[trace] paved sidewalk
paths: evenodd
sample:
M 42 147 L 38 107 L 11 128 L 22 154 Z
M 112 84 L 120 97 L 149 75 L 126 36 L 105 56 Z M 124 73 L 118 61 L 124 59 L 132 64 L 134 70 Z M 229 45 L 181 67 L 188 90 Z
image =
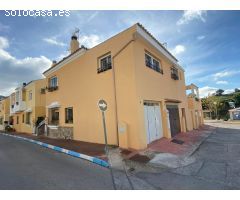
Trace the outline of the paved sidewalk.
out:
M 148 148 L 143 151 L 135 152 L 126 157 L 131 160 L 145 164 L 147 166 L 157 167 L 164 168 L 176 168 L 182 166 L 189 165 L 195 161 L 191 156 L 199 147 L 206 138 L 208 138 L 211 133 L 215 131 L 215 127 L 204 125 L 200 129 L 191 131 L 186 133 L 179 133 L 176 137 L 169 139 L 163 138 L 150 144 Z M 176 139 L 183 142 L 183 144 L 177 144 L 172 142 L 173 139 Z M 149 160 L 146 159 L 149 158 Z
M 225 189 L 240 189 L 240 157 L 239 159 L 240 151 L 240 126 L 232 126 L 231 124 L 227 125 L 224 123 L 215 123 L 211 126 L 217 126 L 214 132 L 207 137 L 197 149 L 188 158 L 192 161 L 186 165 L 179 166 L 175 168 L 167 167 L 156 172 L 144 171 L 136 171 L 135 176 L 142 179 L 154 187 L 160 189 L 205 189 L 216 189 L 220 190 Z
M 8 134 L 15 135 L 31 139 L 49 144 L 63 148 L 91 156 L 100 158 L 106 160 L 106 158 L 104 150 L 105 145 L 79 141 L 66 139 L 56 139 L 50 138 L 43 136 L 36 136 L 31 134 L 15 132 L 10 132 L 12 133 L 6 133 Z

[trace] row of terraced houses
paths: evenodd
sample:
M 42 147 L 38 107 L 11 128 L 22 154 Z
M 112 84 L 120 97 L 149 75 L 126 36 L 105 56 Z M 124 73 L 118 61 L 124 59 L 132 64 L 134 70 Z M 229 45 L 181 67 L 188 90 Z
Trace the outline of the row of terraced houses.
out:
M 141 25 L 138 23 L 90 49 L 79 44 L 78 37 L 72 34 L 69 55 L 58 62 L 54 61 L 48 70 L 43 73 L 46 78 L 39 80 L 34 80 L 29 83 L 21 85 L 11 94 L 0 101 L 0 130 L 10 126 L 18 132 L 23 132 L 31 134 L 43 134 L 48 137 L 71 139 L 95 143 L 104 143 L 104 138 L 101 115 L 97 103 L 101 99 L 105 99 L 109 105 L 106 114 L 106 122 L 109 144 L 128 149 L 144 149 L 151 143 L 164 137 L 171 138 L 181 132 L 187 132 L 198 128 L 203 122 L 202 110 L 197 87 L 193 84 L 186 86 L 185 81 L 185 72 L 175 57 Z

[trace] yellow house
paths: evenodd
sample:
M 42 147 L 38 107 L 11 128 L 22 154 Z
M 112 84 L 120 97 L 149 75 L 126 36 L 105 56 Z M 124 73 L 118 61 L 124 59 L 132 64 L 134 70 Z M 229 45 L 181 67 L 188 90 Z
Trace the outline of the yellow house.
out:
M 184 69 L 179 64 L 177 59 L 158 41 L 141 25 L 137 23 L 131 27 L 96 46 L 90 49 L 80 46 L 76 35 L 72 36 L 70 45 L 71 49 L 70 55 L 66 57 L 58 63 L 54 62 L 52 66 L 44 73 L 48 81 L 46 97 L 46 120 L 48 124 L 48 130 L 47 135 L 50 137 L 71 138 L 82 141 L 98 143 L 104 143 L 103 131 L 101 114 L 97 105 L 98 99 L 105 99 L 108 105 L 108 109 L 106 112 L 106 123 L 109 143 L 123 148 L 138 149 L 142 149 L 146 148 L 148 144 L 163 137 L 170 138 L 174 136 L 178 133 L 193 129 L 193 125 L 188 108 L 188 100 L 186 92 Z
M 10 109 L 9 102 L 10 104 L 10 98 L 8 97 L 6 97 L 0 100 L 0 130 L 4 130 L 6 125 L 8 125 L 9 121 Z
M 191 91 L 188 95 L 188 106 L 191 118 L 191 122 L 194 129 L 196 129 L 203 124 L 203 116 L 202 105 L 201 100 L 199 96 L 199 90 L 197 86 L 193 84 L 189 84 L 191 85 L 186 86 L 186 90 L 191 90 Z
M 35 133 L 35 128 L 39 123 L 45 119 L 45 103 L 46 98 L 45 91 L 46 80 L 45 79 L 41 79 L 39 80 L 35 80 L 23 85 L 24 86 L 18 87 L 15 91 L 15 92 L 10 95 L 10 101 L 11 103 L 10 107 L 11 112 L 11 124 L 16 131 L 19 132 L 31 133 Z

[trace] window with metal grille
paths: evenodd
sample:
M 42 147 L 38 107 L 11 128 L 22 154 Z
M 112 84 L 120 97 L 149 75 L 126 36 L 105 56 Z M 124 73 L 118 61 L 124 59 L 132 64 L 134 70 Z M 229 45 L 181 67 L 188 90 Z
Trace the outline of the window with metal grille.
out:
M 48 92 L 52 92 L 58 89 L 58 80 L 57 76 L 54 76 L 49 79 L 49 83 Z
M 67 108 L 65 108 L 65 123 L 69 123 L 69 124 L 73 123 L 73 108 L 71 107 Z
M 179 80 L 178 68 L 177 70 L 177 68 L 173 66 L 172 68 L 171 66 L 171 78 L 175 80 Z
M 99 73 L 106 71 L 110 69 L 112 69 L 112 62 L 111 55 L 108 55 L 99 59 L 99 66 L 97 70 L 98 74 Z
M 158 72 L 163 74 L 163 71 L 161 67 L 161 62 L 156 59 L 148 54 L 146 52 L 145 55 L 145 62 L 146 66 Z

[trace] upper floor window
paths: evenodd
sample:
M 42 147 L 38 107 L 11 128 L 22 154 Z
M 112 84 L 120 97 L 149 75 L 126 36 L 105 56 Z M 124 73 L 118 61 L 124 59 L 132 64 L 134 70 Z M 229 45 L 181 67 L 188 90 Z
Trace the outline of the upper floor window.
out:
M 108 56 L 101 57 L 99 60 L 99 66 L 97 70 L 98 74 L 99 73 L 106 71 L 110 69 L 112 69 L 112 60 L 111 55 L 106 55 Z
M 32 100 L 32 91 L 29 91 L 29 98 L 28 96 L 29 100 Z
M 49 84 L 48 91 L 50 92 L 58 89 L 58 80 L 57 76 L 54 76 L 49 79 Z
M 20 92 L 18 90 L 16 93 L 16 98 L 15 96 L 16 102 L 16 104 L 18 104 L 20 99 Z
M 146 53 L 145 54 L 145 62 L 146 66 L 158 72 L 163 74 L 163 70 L 162 70 L 160 61 L 156 59 L 152 56 Z
M 178 68 L 177 70 L 177 68 L 173 66 L 172 68 L 171 66 L 171 78 L 175 80 L 179 80 Z

